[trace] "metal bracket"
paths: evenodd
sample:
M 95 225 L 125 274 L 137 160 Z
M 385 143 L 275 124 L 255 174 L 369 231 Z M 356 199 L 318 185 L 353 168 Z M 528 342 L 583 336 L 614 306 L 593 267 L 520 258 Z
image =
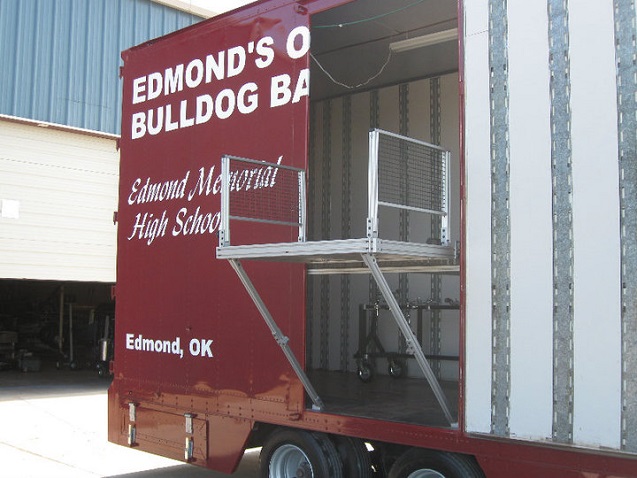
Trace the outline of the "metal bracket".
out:
M 186 413 L 185 415 L 184 413 L 185 421 L 185 432 L 188 434 L 193 434 L 194 432 L 193 421 L 194 415 L 190 413 Z
M 136 420 L 136 410 L 137 406 L 136 403 L 132 402 L 130 402 L 128 403 L 129 407 L 129 421 L 131 422 L 135 422 Z
M 184 457 L 185 461 L 190 462 L 188 461 L 192 461 L 194 453 L 194 441 L 193 437 L 189 436 L 185 438 Z
M 136 426 L 134 423 L 136 419 L 137 404 L 133 402 L 128 402 L 129 410 L 129 416 L 128 437 L 127 442 L 130 447 L 134 446 L 136 441 Z
M 129 424 L 128 433 L 128 445 L 131 447 L 135 445 L 136 437 L 136 426 L 133 424 Z

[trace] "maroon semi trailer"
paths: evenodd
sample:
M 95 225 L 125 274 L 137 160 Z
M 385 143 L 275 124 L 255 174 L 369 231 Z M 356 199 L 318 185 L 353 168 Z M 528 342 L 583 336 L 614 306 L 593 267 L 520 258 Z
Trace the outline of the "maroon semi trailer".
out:
M 259 474 L 264 477 L 490 477 L 602 478 L 637 476 L 637 206 L 635 99 L 635 5 L 630 0 L 508 2 L 484 0 L 263 0 L 124 51 L 115 343 L 109 402 L 109 441 L 231 474 L 247 448 L 261 447 Z

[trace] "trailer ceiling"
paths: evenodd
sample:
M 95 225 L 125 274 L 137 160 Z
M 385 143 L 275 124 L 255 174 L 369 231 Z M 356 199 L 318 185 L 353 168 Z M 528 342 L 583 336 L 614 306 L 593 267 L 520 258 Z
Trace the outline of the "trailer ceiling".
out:
M 342 95 L 353 90 L 361 90 L 391 85 L 417 79 L 436 76 L 458 70 L 458 42 L 453 40 L 400 52 L 391 51 L 390 44 L 410 38 L 420 37 L 457 28 L 457 0 L 359 0 L 312 16 L 312 99 L 317 100 Z

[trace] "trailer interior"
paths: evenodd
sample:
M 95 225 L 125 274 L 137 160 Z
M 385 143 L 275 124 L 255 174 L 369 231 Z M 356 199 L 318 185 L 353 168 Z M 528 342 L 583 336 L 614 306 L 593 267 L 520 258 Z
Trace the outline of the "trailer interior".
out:
M 449 170 L 448 215 L 425 214 L 407 209 L 383 208 L 379 210 L 380 236 L 410 243 L 447 244 L 455 252 L 445 260 L 428 263 L 449 267 L 417 267 L 418 258 L 412 258 L 384 275 L 448 403 L 453 420 L 457 422 L 460 330 L 460 301 L 458 245 L 460 238 L 459 108 L 457 18 L 457 1 L 392 1 L 372 0 L 352 3 L 312 16 L 311 92 L 308 205 L 308 237 L 312 240 L 331 240 L 365 236 L 367 215 L 368 131 L 376 128 L 440 146 L 450 152 Z M 306 363 L 309 377 L 330 411 L 341 414 L 444 427 L 451 426 L 414 354 L 392 316 L 387 303 L 368 269 L 346 274 L 320 274 L 308 266 Z M 402 194 L 415 194 L 427 185 L 414 184 L 414 191 L 401 188 Z M 406 154 L 398 162 L 402 164 L 421 159 Z M 447 220 L 446 237 L 441 237 L 441 220 Z M 437 170 L 432 170 L 432 181 L 439 181 Z M 396 273 L 396 269 L 417 271 L 412 273 Z
M 370 1 L 352 3 L 314 15 L 311 19 L 311 94 L 308 171 L 277 168 L 277 182 L 289 184 L 293 204 L 286 209 L 299 217 L 299 242 L 232 246 L 227 216 L 217 258 L 229 259 L 306 389 L 308 407 L 336 414 L 439 427 L 458 427 L 460 316 L 459 257 L 460 223 L 457 4 L 453 1 Z M 243 259 L 303 262 L 307 271 L 305 368 L 299 363 L 240 264 Z M 256 209 L 270 210 L 259 200 L 259 207 L 235 204 L 224 206 L 245 219 Z M 295 217 L 285 218 L 277 214 L 253 220 L 297 226 Z M 225 171 L 241 171 L 242 158 L 225 158 Z

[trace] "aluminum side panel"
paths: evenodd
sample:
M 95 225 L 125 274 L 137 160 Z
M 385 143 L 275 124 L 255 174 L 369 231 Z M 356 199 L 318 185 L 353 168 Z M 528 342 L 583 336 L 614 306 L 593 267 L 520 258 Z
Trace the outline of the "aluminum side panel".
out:
M 573 438 L 576 443 L 616 448 L 620 446 L 621 385 L 621 316 L 619 188 L 617 120 L 613 5 L 611 1 L 595 2 L 572 2 L 569 9 L 572 87 L 571 91 L 572 109 L 574 279 L 574 397 Z
M 546 5 L 539 1 L 511 4 L 508 13 L 509 88 L 510 152 L 511 277 L 511 389 L 509 425 L 511 434 L 517 437 L 545 439 L 551 436 L 552 416 L 552 247 L 552 224 L 551 153 L 548 52 L 548 22 Z
M 465 407 L 467 431 L 489 433 L 491 417 L 491 286 L 489 278 L 491 267 L 491 180 L 490 165 L 488 32 L 482 32 L 465 37 L 465 123 L 470 126 L 465 129 L 466 194 L 468 199 L 466 203 L 466 351 L 465 366 L 466 386 Z
M 466 264 L 466 430 L 509 438 L 548 440 L 561 445 L 632 451 L 630 428 L 626 426 L 634 415 L 634 408 L 621 405 L 635 403 L 627 391 L 635 370 L 621 367 L 630 361 L 629 341 L 634 340 L 634 331 L 622 320 L 622 270 L 626 281 L 633 263 L 621 263 L 621 252 L 633 243 L 622 228 L 635 199 L 622 194 L 633 182 L 619 168 L 621 141 L 631 142 L 630 135 L 618 136 L 618 127 L 635 117 L 634 107 L 622 104 L 618 114 L 618 94 L 635 96 L 629 85 L 618 83 L 616 52 L 631 48 L 631 39 L 618 34 L 618 25 L 634 16 L 634 6 L 608 0 L 597 2 L 501 2 L 495 0 L 488 2 L 465 2 L 465 60 Z M 630 68 L 630 57 L 622 59 L 621 68 Z

